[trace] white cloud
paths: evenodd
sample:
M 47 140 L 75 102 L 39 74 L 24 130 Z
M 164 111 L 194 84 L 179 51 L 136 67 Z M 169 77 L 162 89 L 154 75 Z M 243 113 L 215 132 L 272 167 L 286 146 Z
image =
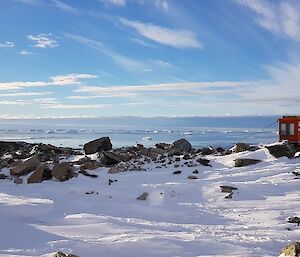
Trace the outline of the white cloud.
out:
M 100 2 L 111 5 L 120 6 L 125 6 L 126 4 L 126 0 L 99 0 Z
M 0 48 L 14 48 L 15 47 L 15 43 L 13 42 L 8 41 L 4 43 L 0 43 Z
M 163 9 L 164 11 L 168 11 L 169 7 L 168 2 L 165 0 L 155 0 L 155 6 L 160 9 Z
M 32 55 L 33 53 L 29 51 L 25 50 L 23 50 L 17 53 L 20 55 Z
M 54 6 L 59 9 L 63 11 L 69 12 L 73 14 L 78 14 L 79 12 L 80 11 L 76 8 L 61 1 L 57 0 L 51 0 Z
M 188 30 L 180 29 L 174 29 L 166 28 L 156 25 L 149 23 L 144 23 L 137 21 L 132 21 L 122 18 L 120 20 L 122 24 L 123 24 L 136 30 L 136 32 L 146 38 L 158 43 L 170 46 L 177 48 L 202 48 L 203 44 L 199 40 L 194 32 Z
M 53 39 L 49 38 L 53 35 L 50 33 L 48 34 L 43 34 L 33 35 L 29 35 L 28 34 L 27 39 L 33 41 L 35 43 L 34 46 L 34 47 L 43 48 L 53 48 L 58 46 L 57 41 Z
M 77 35 L 70 34 L 66 33 L 65 36 L 70 39 L 71 39 L 88 46 L 107 56 L 111 59 L 118 65 L 125 69 L 136 72 L 142 72 L 147 71 L 150 69 L 145 64 L 137 60 L 130 58 L 115 51 L 107 47 L 101 42 Z
M 158 59 L 154 60 L 151 60 L 151 61 L 154 65 L 162 68 L 173 69 L 178 69 L 178 67 L 168 62 Z
M 13 0 L 15 1 L 30 5 L 35 5 L 40 3 L 40 0 Z
M 15 90 L 23 88 L 32 87 L 37 87 L 54 86 L 52 85 L 59 86 L 72 85 L 76 85 L 80 84 L 82 79 L 86 79 L 97 78 L 97 75 L 85 74 L 68 74 L 64 75 L 54 76 L 50 77 L 50 81 L 43 81 L 25 82 L 21 81 L 13 82 L 0 82 L 0 91 L 3 90 Z
M 21 97 L 34 96 L 41 96 L 46 95 L 53 94 L 53 92 L 17 92 L 13 93 L 2 93 L 1 92 L 0 97 L 18 97 L 23 96 Z
M 257 24 L 263 28 L 270 31 L 278 36 L 286 37 L 299 42 L 300 40 L 300 3 L 296 1 L 283 1 L 281 2 L 261 0 L 234 0 L 239 4 L 246 7 L 255 12 L 257 16 L 256 19 Z

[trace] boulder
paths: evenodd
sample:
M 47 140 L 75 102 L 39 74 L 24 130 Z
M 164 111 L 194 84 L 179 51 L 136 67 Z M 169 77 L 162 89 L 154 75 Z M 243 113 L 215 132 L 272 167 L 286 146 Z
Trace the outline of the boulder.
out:
M 201 149 L 201 154 L 204 155 L 210 155 L 215 153 L 217 151 L 212 147 L 206 147 Z
M 73 171 L 73 170 L 70 164 L 66 162 L 65 163 L 61 163 L 57 164 L 53 167 L 52 173 L 53 177 L 54 177 L 60 181 L 65 181 L 78 175 L 77 174 L 77 173 Z
M 196 161 L 204 166 L 208 166 L 212 167 L 210 164 L 210 160 L 202 158 L 197 159 Z
M 98 152 L 102 150 L 107 151 L 112 149 L 112 145 L 109 137 L 103 137 L 89 142 L 84 145 L 84 148 L 85 154 L 93 154 Z
M 113 166 L 115 167 L 111 167 L 108 172 L 109 174 L 113 174 L 120 173 L 122 170 L 117 167 Z
M 234 159 L 235 165 L 235 167 L 242 167 L 250 165 L 256 164 L 260 162 L 261 162 L 261 160 L 253 159 L 240 158 L 235 160 Z
M 33 183 L 39 183 L 43 181 L 44 180 L 49 179 L 48 175 L 47 174 L 47 168 L 48 168 L 46 164 L 43 164 L 34 171 L 30 176 L 27 181 L 28 184 Z M 51 175 L 50 179 L 52 177 Z
M 174 175 L 178 175 L 182 173 L 182 171 L 178 170 L 173 172 Z
M 19 178 L 15 178 L 14 181 L 15 184 L 22 184 L 23 183 L 23 179 L 18 177 Z
M 120 157 L 112 152 L 106 151 L 104 152 L 103 153 L 103 158 L 101 158 L 101 161 L 104 165 L 108 165 L 109 166 L 117 164 L 121 162 L 122 161 Z
M 143 201 L 147 200 L 148 194 L 149 193 L 145 192 L 142 194 L 138 197 L 137 196 L 137 200 L 142 200 Z
M 154 146 L 157 148 L 161 148 L 160 149 L 166 150 L 170 149 L 171 145 L 172 144 L 164 143 L 158 143 Z
M 233 151 L 231 152 L 237 153 L 245 151 L 248 151 L 250 149 L 250 145 L 245 143 L 236 143 L 231 150 Z
M 296 257 L 300 256 L 300 242 L 296 241 L 297 242 L 293 242 L 285 247 L 281 249 L 280 254 L 281 255 L 288 257 Z
M 294 157 L 296 152 L 295 147 L 291 144 L 275 144 L 277 145 L 266 146 L 266 147 L 272 155 L 276 158 L 284 157 L 285 156 L 289 158 L 293 158 Z
M 41 165 L 39 159 L 35 156 L 34 156 L 29 159 L 16 166 L 15 166 L 10 169 L 10 174 L 14 176 L 20 176 L 29 174 L 30 172 Z
M 185 139 L 183 138 L 178 140 L 174 142 L 173 141 L 172 148 L 173 148 L 180 151 L 186 152 L 190 152 L 192 149 L 192 145 Z
M 222 194 L 223 193 L 231 193 L 234 191 L 232 190 L 237 190 L 237 188 L 236 187 L 228 186 L 220 186 Z

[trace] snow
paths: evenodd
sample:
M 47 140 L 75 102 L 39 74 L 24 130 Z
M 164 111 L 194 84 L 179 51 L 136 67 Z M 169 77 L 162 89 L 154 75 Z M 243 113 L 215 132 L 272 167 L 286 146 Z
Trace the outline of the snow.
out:
M 287 217 L 300 216 L 300 182 L 291 172 L 299 169 L 299 158 L 289 159 L 284 157 L 277 159 L 270 155 L 267 149 L 263 148 L 253 152 L 244 152 L 223 156 L 207 156 L 211 161 L 212 167 L 207 167 L 200 164 L 196 167 L 181 166 L 177 168 L 171 166 L 156 168 L 157 164 L 151 163 L 146 165 L 147 171 L 107 174 L 108 168 L 99 168 L 91 173 L 99 174 L 98 178 L 91 178 L 80 175 L 76 178 L 63 182 L 47 181 L 37 184 L 26 184 L 16 185 L 10 180 L 0 180 L 0 257 L 7 257 L 52 256 L 58 251 L 77 254 L 82 257 L 117 256 L 167 257 L 172 256 L 220 256 L 256 257 L 278 256 L 281 248 L 291 242 L 299 239 L 300 229 L 296 224 L 290 224 L 286 222 Z M 252 158 L 262 160 L 259 164 L 238 168 L 234 167 L 235 158 Z M 237 186 L 232 199 L 223 199 L 227 194 L 221 192 L 219 185 Z M 196 168 L 199 172 L 197 181 L 186 179 Z M 146 201 L 140 201 L 135 198 L 147 191 L 150 195 Z M 173 175 L 173 170 L 182 170 L 181 175 Z M 108 179 L 118 180 L 109 186 Z M 78 160 L 80 157 L 70 157 L 69 160 Z M 2 173 L 8 174 L 8 169 L 2 169 Z

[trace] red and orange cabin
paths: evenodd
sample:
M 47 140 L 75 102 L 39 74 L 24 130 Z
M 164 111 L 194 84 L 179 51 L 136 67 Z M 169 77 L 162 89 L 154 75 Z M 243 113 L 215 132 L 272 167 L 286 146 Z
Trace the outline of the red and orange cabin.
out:
M 285 140 L 289 141 L 288 142 L 300 145 L 300 116 L 284 116 L 278 120 L 279 122 L 279 137 L 280 141 Z

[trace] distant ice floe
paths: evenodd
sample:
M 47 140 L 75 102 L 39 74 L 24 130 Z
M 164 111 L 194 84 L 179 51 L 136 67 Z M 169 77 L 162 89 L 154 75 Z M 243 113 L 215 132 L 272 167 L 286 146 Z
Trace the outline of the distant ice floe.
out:
M 150 137 L 144 137 L 143 140 L 146 141 L 151 141 L 153 139 Z

